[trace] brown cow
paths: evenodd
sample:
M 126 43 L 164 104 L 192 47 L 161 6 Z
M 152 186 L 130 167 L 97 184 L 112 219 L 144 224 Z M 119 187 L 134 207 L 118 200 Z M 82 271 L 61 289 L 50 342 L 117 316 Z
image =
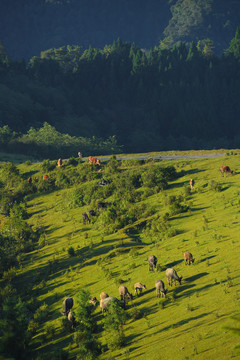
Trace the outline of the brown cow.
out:
M 195 259 L 193 259 L 193 255 L 189 252 L 184 252 L 184 255 L 185 265 L 190 265 L 191 263 L 193 264 Z
M 61 167 L 62 165 L 62 159 L 60 157 L 58 160 L 58 167 Z
M 119 292 L 121 300 L 124 300 L 124 302 L 126 298 L 128 298 L 132 300 L 133 299 L 133 295 L 130 293 L 129 292 L 127 288 L 128 287 L 126 287 L 123 285 L 122 284 L 119 288 Z
M 89 164 L 93 164 L 100 165 L 100 161 L 101 160 L 97 159 L 97 157 L 89 156 Z
M 160 294 L 161 294 L 161 298 L 164 297 L 166 297 L 166 294 L 168 290 L 169 289 L 165 289 L 165 286 L 163 281 L 161 280 L 156 280 L 155 284 L 156 290 L 157 299 L 158 298 L 160 298 Z
M 136 283 L 134 285 L 135 294 L 138 296 L 140 294 L 140 295 L 142 294 L 142 290 L 147 288 L 146 287 L 146 286 L 140 282 Z M 138 293 L 139 290 L 139 294 Z
M 230 170 L 229 166 L 222 166 L 221 165 L 220 170 L 223 177 L 225 172 L 226 174 L 230 173 L 232 176 L 233 172 L 233 171 Z
M 43 179 L 44 181 L 48 181 L 49 180 L 49 176 L 47 175 L 43 175 Z
M 191 179 L 190 181 L 190 185 L 192 191 L 194 189 L 194 185 L 195 183 L 194 179 Z

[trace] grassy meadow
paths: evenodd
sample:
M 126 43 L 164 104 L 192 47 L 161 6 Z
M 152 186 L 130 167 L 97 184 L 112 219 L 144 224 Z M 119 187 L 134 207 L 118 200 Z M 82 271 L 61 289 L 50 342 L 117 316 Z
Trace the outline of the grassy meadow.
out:
M 90 170 L 103 178 L 111 179 L 129 171 L 133 174 L 159 166 L 164 167 L 174 166 L 178 177 L 169 181 L 166 189 L 162 190 L 139 185 L 134 194 L 139 194 L 138 201 L 128 203 L 131 213 L 137 212 L 138 216 L 122 227 L 105 226 L 104 209 L 99 211 L 96 207 L 97 200 L 112 202 L 117 206 L 124 201 L 124 193 L 114 198 L 114 192 L 108 194 L 106 185 L 103 191 L 105 198 L 93 199 L 87 204 L 70 206 L 75 184 L 32 193 L 25 197 L 29 217 L 27 221 L 33 229 L 40 227 L 45 230 L 41 246 L 37 246 L 33 251 L 25 254 L 12 282 L 25 301 L 34 298 L 41 304 L 47 304 L 49 311 L 47 319 L 38 328 L 30 344 L 33 358 L 45 359 L 60 348 L 69 352 L 69 359 L 75 359 L 79 351 L 72 339 L 73 332 L 66 332 L 61 325 L 62 315 L 62 301 L 70 295 L 74 300 L 73 311 L 77 306 L 77 295 L 80 289 L 88 289 L 91 295 L 99 298 L 100 291 L 119 298 L 118 287 L 123 284 L 134 294 L 133 284 L 140 281 L 147 286 L 140 297 L 135 296 L 127 305 L 128 320 L 124 326 L 125 345 L 119 349 L 105 351 L 98 358 L 103 360 L 118 359 L 158 360 L 187 359 L 193 358 L 206 360 L 239 358 L 240 352 L 236 347 L 240 342 L 240 338 L 227 328 L 237 326 L 235 316 L 239 315 L 240 303 L 240 276 L 239 267 L 240 245 L 239 235 L 240 229 L 240 186 L 239 155 L 231 155 L 220 158 L 210 158 L 154 161 L 150 160 L 145 162 L 130 160 L 122 161 L 116 171 L 106 169 L 104 164 L 100 173 L 97 167 Z M 41 178 L 43 174 L 41 163 L 25 163 L 18 165 L 21 174 L 26 180 L 29 176 Z M 50 179 L 60 171 L 66 175 L 72 171 L 81 173 L 81 169 L 89 164 L 68 165 L 65 159 L 62 169 L 55 169 L 48 172 Z M 183 277 L 182 285 L 168 286 L 165 272 L 167 267 L 174 267 L 179 275 Z M 169 290 L 165 299 L 156 297 L 155 284 L 156 279 L 162 279 Z M 103 345 L 107 342 L 101 327 L 103 317 L 98 305 L 93 313 L 99 325 L 98 339 Z M 97 219 L 93 218 L 90 224 L 83 224 L 82 214 L 93 208 L 97 210 Z M 158 259 L 158 267 L 152 273 L 148 269 L 147 257 L 154 254 Z M 194 265 L 186 266 L 183 259 L 183 251 L 190 251 L 195 259 Z M 182 204 L 182 212 L 171 212 L 171 202 L 176 196 Z M 220 165 L 228 165 L 234 172 L 233 176 L 222 176 L 219 170 Z M 140 319 L 135 319 L 131 316 L 136 308 L 141 311 Z M 195 181 L 195 188 L 190 191 L 189 182 L 192 177 Z M 96 182 L 100 179 L 85 181 L 83 187 Z M 54 330 L 51 335 L 45 330 L 51 325 Z M 68 250 L 71 246 L 74 250 L 74 255 L 70 256 Z M 6 285 L 6 281 L 0 280 L 0 286 Z M 163 222 L 162 227 L 158 227 L 158 223 Z

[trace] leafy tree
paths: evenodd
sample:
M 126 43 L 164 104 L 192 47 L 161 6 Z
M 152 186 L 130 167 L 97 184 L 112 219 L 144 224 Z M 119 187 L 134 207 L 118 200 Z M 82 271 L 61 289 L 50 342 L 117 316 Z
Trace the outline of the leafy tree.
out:
M 238 60 L 240 60 L 240 25 L 236 30 L 235 37 L 231 40 L 229 48 L 224 52 L 228 55 L 232 55 Z
M 108 348 L 111 349 L 121 348 L 124 343 L 125 338 L 123 329 L 123 325 L 124 325 L 127 319 L 127 316 L 123 309 L 122 309 L 118 303 L 119 302 L 112 300 L 108 307 L 108 309 L 106 315 L 103 320 L 105 333 L 106 335 Z
M 28 331 L 28 323 L 27 312 L 25 304 L 18 298 L 16 296 L 12 296 L 7 298 L 3 303 L 3 311 L 1 312 L 0 325 L 1 330 L 0 339 L 0 345 L 1 353 L 8 357 L 16 359 L 26 359 L 28 352 L 28 346 L 30 339 L 30 335 Z
M 88 290 L 82 289 L 77 296 L 77 307 L 75 311 L 76 319 L 78 324 L 74 335 L 74 339 L 78 346 L 78 359 L 94 360 L 100 352 L 100 346 L 97 340 L 95 335 L 93 334 L 97 328 L 96 321 L 93 315 L 94 308 L 92 304 L 89 304 L 90 294 Z

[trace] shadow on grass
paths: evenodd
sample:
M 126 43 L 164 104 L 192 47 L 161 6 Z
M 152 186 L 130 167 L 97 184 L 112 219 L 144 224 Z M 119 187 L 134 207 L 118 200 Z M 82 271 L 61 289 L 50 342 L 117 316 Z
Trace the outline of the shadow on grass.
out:
M 200 260 L 199 259 L 199 263 L 201 263 L 210 259 L 216 257 L 216 255 L 211 255 L 213 256 L 209 256 L 204 258 Z
M 190 277 L 184 278 L 184 281 L 188 282 L 192 282 L 199 279 L 200 278 L 204 277 L 205 276 L 210 274 L 207 272 L 201 272 L 203 273 L 196 274 Z
M 177 260 L 173 262 L 171 262 L 167 264 L 166 264 L 165 268 L 166 266 L 166 270 L 168 268 L 172 268 L 177 265 L 183 262 L 184 261 L 182 258 L 181 260 Z
M 39 172 L 38 170 L 32 170 L 34 171 L 25 172 L 23 175 L 24 178 L 27 179 L 30 177 L 31 177 L 35 174 Z
M 209 315 L 211 313 L 205 313 L 185 319 L 184 319 L 178 322 L 177 322 L 165 327 L 158 331 L 158 332 L 169 331 L 167 330 L 177 328 L 179 327 L 189 323 L 192 321 L 200 319 L 205 317 Z M 191 327 L 193 330 L 193 328 L 198 326 L 198 323 L 197 325 Z M 188 330 L 190 329 L 189 327 Z

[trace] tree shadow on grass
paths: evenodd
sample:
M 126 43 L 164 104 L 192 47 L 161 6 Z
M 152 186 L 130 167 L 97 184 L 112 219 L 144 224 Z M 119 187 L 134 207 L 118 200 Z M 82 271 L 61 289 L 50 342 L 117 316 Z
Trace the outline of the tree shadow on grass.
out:
M 210 259 L 216 257 L 216 255 L 213 255 L 206 257 L 198 261 L 200 263 L 201 263 Z
M 192 282 L 199 279 L 199 278 L 203 277 L 207 275 L 209 275 L 209 273 L 207 272 L 201 272 L 203 273 L 196 274 L 192 276 L 185 278 L 184 277 L 184 281 L 188 282 Z
M 180 259 L 182 260 L 178 260 L 168 263 L 168 265 L 167 263 L 165 267 L 168 268 L 172 268 L 177 265 L 183 262 L 185 260 Z
M 204 313 L 196 316 L 190 317 L 186 319 L 184 319 L 180 321 L 167 326 L 157 331 L 155 334 L 161 332 L 167 331 L 174 328 L 178 328 L 179 327 L 189 323 L 192 321 L 196 320 L 201 319 L 209 315 L 211 312 L 209 313 Z M 199 325 L 194 325 L 196 326 L 192 326 L 191 329 L 197 326 Z M 190 329 L 189 327 L 188 330 Z
M 25 172 L 23 175 L 26 180 L 27 179 L 40 171 L 36 170 L 31 170 L 33 171 Z

